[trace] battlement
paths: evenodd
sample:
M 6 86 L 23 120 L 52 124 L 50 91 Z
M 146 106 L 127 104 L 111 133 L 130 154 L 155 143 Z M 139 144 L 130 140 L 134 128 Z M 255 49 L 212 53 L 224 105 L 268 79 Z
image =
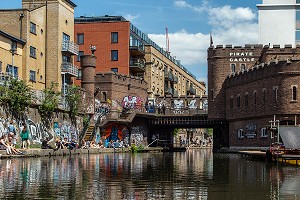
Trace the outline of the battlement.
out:
M 97 73 L 96 76 L 96 82 L 106 82 L 110 81 L 111 82 L 115 82 L 134 85 L 147 85 L 147 83 L 143 78 L 134 76 L 130 76 L 122 74 L 121 74 L 114 72 L 106 72 L 104 73 Z
M 232 44 L 228 44 L 226 45 L 218 45 L 209 47 L 208 51 L 212 50 L 216 51 L 221 50 L 238 50 L 249 49 L 253 50 L 258 49 L 267 49 L 272 50 L 279 49 L 282 51 L 286 50 L 289 51 L 292 49 L 300 50 L 300 44 L 297 44 L 296 47 L 292 48 L 294 47 L 290 44 L 286 44 L 283 46 L 277 45 L 275 44 L 272 46 L 260 44 L 246 44 L 243 46 L 233 46 Z
M 243 82 L 256 81 L 253 79 L 260 79 L 263 77 L 268 77 L 286 73 L 297 72 L 298 74 L 297 67 L 298 63 L 299 65 L 300 59 L 300 58 L 294 57 L 289 57 L 291 58 L 283 59 L 273 59 L 265 63 L 261 63 L 253 66 L 253 67 L 243 71 L 241 71 L 234 73 L 229 74 L 226 79 L 227 83 L 231 85 L 239 84 Z

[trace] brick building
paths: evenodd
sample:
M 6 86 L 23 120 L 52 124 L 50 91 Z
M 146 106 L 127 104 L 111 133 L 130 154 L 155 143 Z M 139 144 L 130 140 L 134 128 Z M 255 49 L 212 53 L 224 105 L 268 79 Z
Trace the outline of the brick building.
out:
M 26 42 L 21 50 L 19 47 L 14 57 L 22 57 L 22 64 L 14 65 L 14 72 L 23 80 L 34 89 L 41 90 L 46 87 L 50 87 L 51 82 L 58 83 L 60 88 L 64 88 L 63 85 L 67 85 L 72 83 L 72 78 L 78 76 L 78 69 L 73 63 L 73 57 L 78 54 L 78 46 L 72 42 L 74 35 L 74 8 L 77 6 L 70 0 L 22 0 L 22 9 L 16 9 L 0 10 L 0 29 L 14 37 Z M 7 66 L 2 66 L 2 71 L 9 71 L 9 65 L 13 65 L 6 60 L 11 60 L 12 54 L 1 55 L 0 60 Z
M 90 46 L 95 45 L 97 49 L 95 55 L 97 58 L 96 73 L 99 72 L 105 73 L 111 71 L 128 76 L 133 76 L 140 77 L 148 83 L 147 87 L 148 97 L 153 99 L 158 96 L 171 95 L 176 96 L 180 95 L 184 96 L 189 95 L 199 95 L 201 96 L 205 94 L 205 84 L 196 80 L 196 77 L 176 60 L 154 42 L 144 33 L 124 18 L 120 16 L 106 16 L 100 17 L 83 17 L 75 18 L 75 29 L 76 41 L 79 46 L 79 54 L 77 58 L 78 63 L 80 60 L 80 56 L 85 54 L 90 51 Z
M 245 47 L 233 47 L 229 45 L 225 46 L 219 45 L 208 49 L 208 74 L 209 118 L 223 120 L 229 123 L 228 141 L 226 143 L 231 147 L 249 147 L 258 148 L 267 147 L 276 140 L 266 128 L 274 118 L 280 121 L 280 125 L 299 125 L 300 116 L 299 113 L 300 109 L 298 89 L 300 82 L 299 72 L 300 56 L 300 47 L 293 48 L 290 44 L 281 49 L 278 44 L 272 47 L 259 45 L 245 45 Z

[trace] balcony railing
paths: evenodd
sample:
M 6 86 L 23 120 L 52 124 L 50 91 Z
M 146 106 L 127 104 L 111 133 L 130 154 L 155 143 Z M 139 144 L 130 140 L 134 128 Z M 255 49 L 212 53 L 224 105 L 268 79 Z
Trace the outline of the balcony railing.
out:
M 69 75 L 73 76 L 77 77 L 78 75 L 78 67 L 72 64 L 73 63 L 64 62 L 65 63 L 62 63 L 61 67 L 61 71 L 62 73 L 71 74 Z
M 167 94 L 173 95 L 174 93 L 173 89 L 170 87 L 165 87 L 164 89 L 164 93 Z
M 196 89 L 190 86 L 188 89 L 188 93 L 192 94 L 196 94 Z
M 133 55 L 142 56 L 144 56 L 145 52 L 145 48 L 144 44 L 140 41 L 135 39 L 131 39 L 130 42 L 130 50 Z
M 65 52 L 75 55 L 78 55 L 78 51 L 79 51 L 78 45 L 73 42 L 69 41 L 64 41 L 62 44 L 62 51 Z
M 145 70 L 145 65 L 143 61 L 144 60 L 138 59 L 130 59 L 129 62 L 129 66 L 134 69 L 134 71 L 140 72 L 144 72 Z
M 178 83 L 178 77 L 175 75 L 173 75 L 173 81 L 174 83 Z

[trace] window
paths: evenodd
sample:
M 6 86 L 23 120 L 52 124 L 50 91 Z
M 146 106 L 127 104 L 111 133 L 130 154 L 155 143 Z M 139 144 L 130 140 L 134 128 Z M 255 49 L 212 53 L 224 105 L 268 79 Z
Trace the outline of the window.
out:
M 300 0 L 296 0 L 297 5 L 299 2 L 300 4 Z
M 30 70 L 30 73 L 29 76 L 30 74 L 29 81 L 36 82 L 36 72 L 32 70 Z
M 79 51 L 77 57 L 77 62 L 80 62 L 81 60 L 81 58 L 80 57 L 84 55 L 84 51 Z
M 30 23 L 30 33 L 36 34 L 36 24 L 31 22 Z
M 79 80 L 81 80 L 82 74 L 82 73 L 81 69 L 78 69 L 78 75 L 76 79 Z
M 15 67 L 11 67 L 13 66 L 8 64 L 6 68 L 6 74 L 7 72 L 10 76 L 11 75 L 15 77 L 18 77 L 18 67 L 14 66 Z
M 245 106 L 248 106 L 248 95 L 249 97 L 248 93 L 246 93 L 244 99 L 245 97 Z
M 238 138 L 244 138 L 244 136 L 243 129 L 238 129 L 237 134 L 238 134 Z
M 234 73 L 235 71 L 235 67 L 236 65 L 235 64 L 231 64 L 231 72 Z
M 246 69 L 246 65 L 245 64 L 241 64 L 240 67 L 241 72 L 244 72 Z
M 266 89 L 263 89 L 263 104 L 267 103 L 266 102 Z
M 230 100 L 230 109 L 233 109 L 233 97 L 231 97 Z
M 68 34 L 64 33 L 63 34 L 63 42 L 69 42 L 70 40 L 70 36 Z
M 111 43 L 118 43 L 118 32 L 112 32 L 111 35 Z
M 78 45 L 83 44 L 84 44 L 84 34 L 77 34 L 77 43 Z
M 267 128 L 262 128 L 261 131 L 261 137 L 268 137 L 268 135 L 266 129 Z
M 118 73 L 118 68 L 111 68 L 111 71 L 114 72 Z
M 111 50 L 111 60 L 114 61 L 118 61 L 118 50 Z
M 30 57 L 36 58 L 36 48 L 31 46 L 30 47 Z
M 276 86 L 274 87 L 273 88 L 273 100 L 274 102 L 278 102 L 278 87 Z
M 237 98 L 237 107 L 240 107 L 240 95 L 238 95 Z
M 297 101 L 297 86 L 292 86 L 292 101 Z
M 253 94 L 254 96 L 254 102 L 253 102 L 255 106 L 257 103 L 257 92 L 255 90 Z

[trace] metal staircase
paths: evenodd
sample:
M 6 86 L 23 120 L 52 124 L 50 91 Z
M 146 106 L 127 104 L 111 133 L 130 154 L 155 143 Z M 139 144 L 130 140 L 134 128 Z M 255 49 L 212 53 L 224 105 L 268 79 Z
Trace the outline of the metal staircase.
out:
M 84 139 L 85 141 L 89 141 L 93 140 L 95 135 L 94 130 L 95 132 L 95 126 L 94 125 L 90 125 L 87 130 L 85 134 Z

